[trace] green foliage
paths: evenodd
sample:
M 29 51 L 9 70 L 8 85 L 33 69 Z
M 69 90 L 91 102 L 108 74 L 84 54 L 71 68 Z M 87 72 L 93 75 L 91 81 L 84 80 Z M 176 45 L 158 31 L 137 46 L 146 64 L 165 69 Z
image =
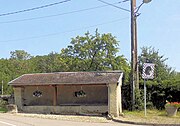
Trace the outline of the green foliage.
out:
M 7 101 L 1 100 L 0 101 L 0 107 L 5 107 L 7 105 Z
M 6 105 L 7 105 L 7 101 L 1 100 L 0 101 L 0 113 L 2 113 L 7 112 Z
M 0 113 L 4 113 L 8 111 L 6 108 L 2 107 L 0 107 Z
M 143 110 L 144 106 L 144 101 L 143 98 L 144 100 L 143 96 L 143 92 L 141 90 L 135 89 L 135 104 L 134 108 L 137 110 Z
M 153 80 L 149 80 L 146 82 L 147 86 L 147 100 L 148 102 L 152 102 L 155 107 L 159 109 L 163 109 L 166 102 L 166 100 L 171 101 L 180 101 L 180 97 L 179 99 L 180 93 L 180 74 L 174 71 L 171 67 L 167 66 L 165 62 L 168 59 L 161 55 L 160 56 L 158 49 L 157 52 L 154 48 L 150 47 L 143 47 L 142 50 L 140 57 L 139 55 L 140 65 L 140 71 L 142 71 L 142 66 L 144 62 L 150 62 L 155 64 L 155 77 Z M 143 87 L 144 81 L 143 83 L 142 77 L 140 81 L 140 89 L 143 89 Z M 141 74 L 140 73 L 140 78 L 141 76 Z
M 128 66 L 127 62 L 126 64 L 126 59 L 122 56 L 116 56 L 118 51 L 118 42 L 114 36 L 113 36 L 109 33 L 100 35 L 97 30 L 96 31 L 95 35 L 91 35 L 88 31 L 84 36 L 78 36 L 74 38 L 72 38 L 71 45 L 64 49 L 62 49 L 61 54 L 62 57 L 67 58 L 68 65 L 73 69 L 75 69 L 81 71 L 88 71 L 107 70 L 112 70 L 119 69 L 120 67 L 123 68 L 123 66 L 121 66 L 124 65 Z M 121 64 L 123 65 L 119 66 L 121 67 L 118 66 Z
M 31 58 L 32 63 L 34 67 L 34 71 L 33 69 L 34 72 L 43 73 L 56 72 L 67 71 L 68 68 L 64 60 L 63 59 L 60 55 L 61 54 L 55 53 L 53 53 L 53 52 L 49 54 L 44 56 L 37 56 L 33 58 Z
M 128 83 L 128 80 L 130 69 L 129 65 L 123 55 L 117 56 L 118 50 L 118 42 L 115 37 L 110 34 L 111 33 L 105 34 L 100 35 L 96 29 L 95 35 L 93 35 L 88 32 L 83 36 L 78 36 L 74 38 L 72 38 L 71 43 L 67 48 L 62 49 L 60 54 L 67 65 L 68 71 L 95 71 L 114 70 L 121 70 L 125 72 L 126 77 L 125 82 Z
M 152 63 L 156 64 L 155 65 L 155 76 L 154 81 L 157 81 L 158 83 L 164 81 L 162 80 L 169 79 L 171 76 L 171 72 L 173 72 L 171 67 L 168 67 L 165 63 L 166 60 L 167 62 L 167 58 L 164 58 L 164 56 L 159 54 L 159 51 L 157 50 L 154 49 L 156 48 L 148 47 L 145 47 L 141 48 L 142 52 L 141 50 L 141 55 L 139 56 L 140 68 L 139 66 L 141 72 L 143 67 L 143 63 L 147 62 Z
M 23 50 L 14 50 L 16 51 L 11 51 L 10 53 L 11 55 L 11 59 L 24 60 L 30 59 L 31 58 L 30 54 L 29 54 Z

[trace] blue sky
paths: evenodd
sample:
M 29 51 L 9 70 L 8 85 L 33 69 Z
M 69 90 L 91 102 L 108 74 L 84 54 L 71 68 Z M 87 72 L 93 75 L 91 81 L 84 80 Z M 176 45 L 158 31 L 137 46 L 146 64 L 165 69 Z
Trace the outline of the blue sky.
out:
M 120 50 L 120 54 L 124 54 L 127 59 L 130 59 L 130 13 L 116 8 L 111 6 L 101 6 L 106 5 L 96 0 L 72 0 L 69 2 L 65 3 L 46 8 L 41 9 L 7 16 L 0 16 L 0 58 L 9 58 L 10 54 L 10 51 L 19 50 L 24 50 L 34 56 L 39 55 L 45 55 L 53 51 L 56 52 L 60 52 L 61 49 L 66 47 L 70 42 L 72 38 L 78 35 L 84 35 L 85 32 L 90 31 L 93 35 L 96 28 L 98 28 L 100 33 L 112 33 L 120 41 L 119 46 Z M 152 2 L 148 4 L 144 4 L 139 11 L 141 14 L 138 18 L 138 52 L 140 52 L 140 47 L 147 46 L 152 46 L 157 50 L 159 49 L 160 54 L 165 56 L 163 57 L 168 58 L 167 64 L 178 71 L 180 71 L 180 6 L 180 0 L 152 0 Z M 44 5 L 61 1 L 63 0 L 30 0 L 26 1 L 22 0 L 8 0 L 0 2 L 0 14 L 17 11 Z M 65 13 L 94 7 L 100 7 L 98 8 L 89 10 L 75 13 L 61 15 Z M 48 16 L 57 14 L 60 16 L 52 16 L 48 18 L 44 18 L 32 20 L 22 21 L 16 21 L 19 20 Z M 122 3 L 116 5 L 130 10 L 130 2 Z M 110 3 L 115 3 L 123 0 L 103 0 Z M 137 0 L 138 6 L 141 2 L 141 0 Z

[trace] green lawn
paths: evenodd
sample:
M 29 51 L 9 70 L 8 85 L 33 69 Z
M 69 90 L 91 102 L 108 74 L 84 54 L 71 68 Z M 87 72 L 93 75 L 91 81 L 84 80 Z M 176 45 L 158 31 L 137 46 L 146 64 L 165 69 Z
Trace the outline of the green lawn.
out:
M 140 122 L 146 123 L 161 124 L 180 124 L 180 111 L 178 111 L 177 115 L 174 117 L 168 117 L 165 110 L 159 111 L 161 110 L 147 110 L 147 114 L 146 118 L 144 115 L 144 111 L 126 111 L 122 112 L 124 113 L 124 118 L 120 118 L 125 121 Z

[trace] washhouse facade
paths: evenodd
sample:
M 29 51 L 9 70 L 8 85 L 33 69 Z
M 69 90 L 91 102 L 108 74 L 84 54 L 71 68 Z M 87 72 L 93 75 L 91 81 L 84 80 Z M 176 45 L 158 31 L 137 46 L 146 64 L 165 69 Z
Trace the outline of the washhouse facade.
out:
M 46 73 L 24 74 L 8 83 L 13 86 L 15 102 L 19 111 L 31 113 L 60 114 L 109 114 L 116 117 L 120 115 L 122 112 L 121 93 L 121 89 L 123 73 L 119 71 L 113 71 L 109 72 L 64 72 L 50 73 Z

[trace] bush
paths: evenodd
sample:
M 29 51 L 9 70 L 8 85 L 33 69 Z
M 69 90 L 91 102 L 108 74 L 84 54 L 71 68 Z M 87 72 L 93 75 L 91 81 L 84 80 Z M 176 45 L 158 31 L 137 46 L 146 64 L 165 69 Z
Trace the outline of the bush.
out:
M 143 98 L 144 100 L 142 93 L 142 91 L 137 89 L 135 89 L 135 107 L 133 107 L 137 110 L 143 110 L 144 106 L 144 105 Z
M 4 112 L 2 113 L 7 112 L 7 107 L 6 109 L 7 101 L 1 100 L 0 101 L 0 113 Z
M 6 107 L 7 103 L 7 101 L 1 100 L 0 101 L 0 107 Z
M 153 106 L 158 109 L 164 109 L 165 103 L 166 105 L 166 100 L 170 102 L 180 102 L 180 89 L 178 85 L 180 84 L 178 83 L 176 83 L 172 81 L 170 83 L 170 79 L 169 81 L 165 81 L 160 83 L 155 83 L 152 81 L 147 81 L 147 103 L 149 102 L 153 103 Z M 140 90 L 143 90 L 144 86 L 143 88 L 143 84 L 141 81 L 140 86 Z
M 148 107 L 146 108 L 151 110 L 154 109 L 154 106 L 152 102 L 147 102 L 146 106 Z
M 0 113 L 4 113 L 8 111 L 6 110 L 8 109 L 0 107 Z

